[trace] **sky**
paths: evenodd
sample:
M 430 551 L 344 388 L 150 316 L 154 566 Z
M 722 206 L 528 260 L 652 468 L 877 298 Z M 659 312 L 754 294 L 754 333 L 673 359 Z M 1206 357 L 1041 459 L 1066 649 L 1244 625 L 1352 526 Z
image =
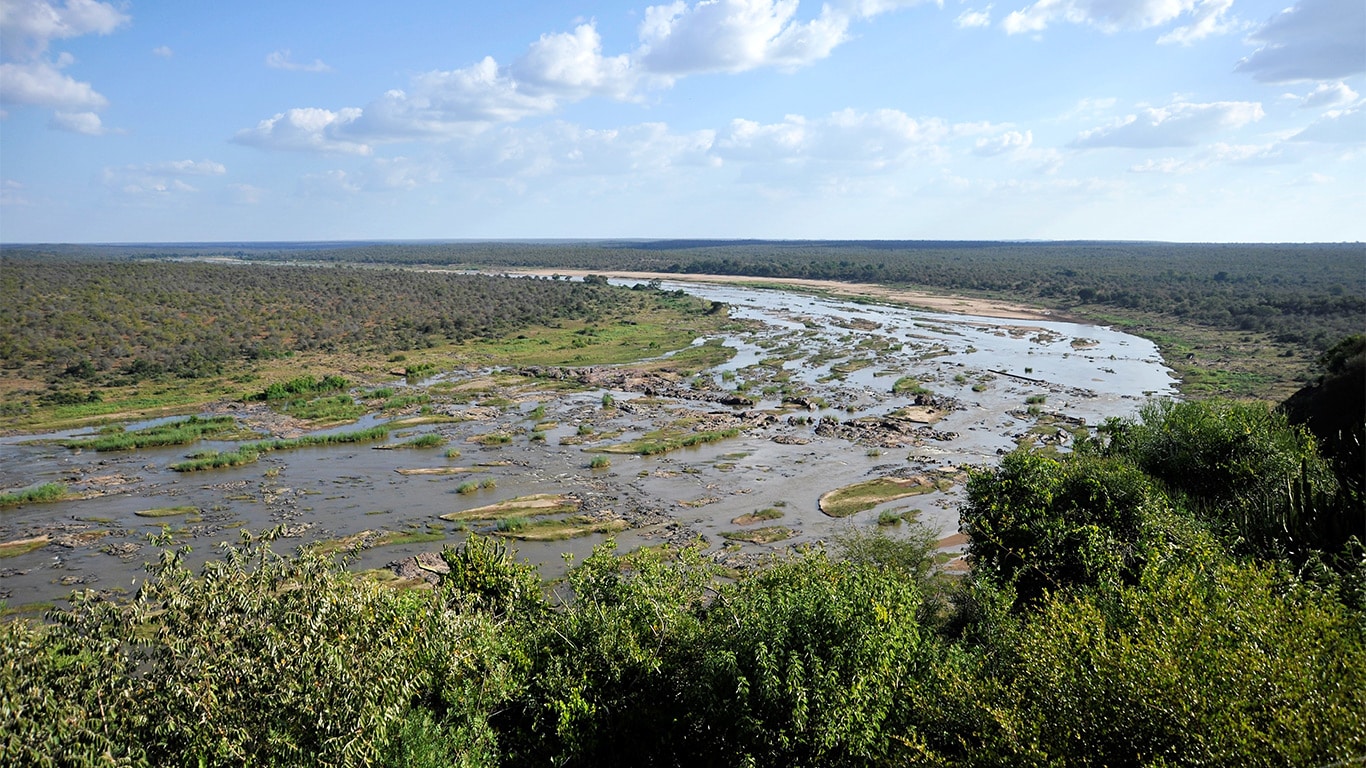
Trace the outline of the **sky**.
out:
M 1366 1 L 1354 0 L 682 0 L 670 3 L 588 0 L 240 2 L 0 0 L 0 242 L 196 242 L 306 240 L 581 238 L 944 239 L 1087 239 L 1198 242 L 1337 242 L 1366 241 Z

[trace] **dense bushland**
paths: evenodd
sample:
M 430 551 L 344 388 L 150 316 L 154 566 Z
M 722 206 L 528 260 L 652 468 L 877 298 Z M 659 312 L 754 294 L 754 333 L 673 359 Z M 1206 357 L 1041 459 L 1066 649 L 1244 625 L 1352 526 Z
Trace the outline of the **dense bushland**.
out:
M 15 255 L 8 249 L 0 260 L 0 367 L 33 379 L 74 387 L 127 384 L 164 376 L 191 378 L 219 375 L 234 364 L 313 350 L 384 354 L 396 350 L 423 349 L 437 343 L 498 336 L 532 324 L 592 318 L 640 299 L 638 294 L 608 286 L 556 280 L 355 268 L 316 268 L 185 262 L 122 262 Z M 264 393 L 266 398 L 300 395 L 283 389 Z
M 0 626 L 0 756 L 11 765 L 650 765 L 1281 766 L 1351 764 L 1366 756 L 1366 551 L 1361 544 L 1360 501 L 1315 513 L 1354 513 L 1355 536 L 1342 541 L 1285 520 L 1303 505 L 1260 472 L 1298 472 L 1302 482 L 1341 487 L 1299 427 L 1261 406 L 1214 402 L 1152 407 L 1069 455 L 1010 454 L 998 469 L 973 472 L 962 513 L 974 570 L 958 581 L 933 568 L 934 536 L 850 532 L 829 547 L 792 553 L 749 575 L 726 579 L 699 549 L 597 550 L 547 591 L 535 572 L 492 539 L 474 537 L 442 554 L 452 571 L 431 591 L 386 585 L 309 550 L 283 556 L 248 535 L 195 573 L 178 550 L 166 550 L 132 601 L 81 593 L 44 623 L 18 620 Z M 1185 472 L 1168 471 L 1165 450 L 1183 458 Z

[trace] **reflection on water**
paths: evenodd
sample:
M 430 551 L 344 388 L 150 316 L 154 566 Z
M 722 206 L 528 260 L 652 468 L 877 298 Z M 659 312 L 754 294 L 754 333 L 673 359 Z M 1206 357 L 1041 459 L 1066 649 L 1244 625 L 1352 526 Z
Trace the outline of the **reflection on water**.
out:
M 957 531 L 957 490 L 901 500 L 838 522 L 820 514 L 815 502 L 823 492 L 874 476 L 991 463 L 1034 425 L 1025 401 L 1044 404 L 1038 410 L 1092 423 L 1130 414 L 1149 396 L 1174 396 L 1173 381 L 1152 343 L 1106 328 L 1058 322 L 1010 321 L 940 314 L 776 291 L 722 285 L 664 284 L 729 306 L 730 316 L 756 328 L 725 337 L 737 355 L 705 376 L 707 387 L 747 390 L 760 400 L 756 408 L 779 409 L 779 384 L 818 397 L 814 411 L 783 409 L 778 423 L 728 440 L 653 457 L 613 456 L 610 470 L 590 470 L 584 447 L 572 443 L 584 429 L 629 440 L 671 420 L 725 408 L 708 402 L 639 399 L 638 392 L 611 392 L 622 408 L 602 408 L 600 392 L 531 394 L 554 425 L 533 441 L 529 402 L 501 409 L 454 409 L 478 420 L 395 429 L 393 440 L 437 432 L 461 453 L 446 459 L 443 448 L 378 450 L 371 446 L 347 445 L 269 453 L 254 465 L 185 475 L 167 469 L 190 450 L 180 447 L 111 454 L 69 450 L 28 436 L 0 439 L 0 488 L 11 489 L 47 482 L 66 482 L 82 499 L 0 510 L 0 542 L 47 536 L 45 547 L 0 561 L 0 597 L 13 605 L 56 599 L 77 588 L 132 590 L 143 562 L 156 558 L 145 537 L 163 530 L 194 549 L 191 560 L 211 557 L 218 543 L 237 539 L 240 530 L 283 529 L 281 548 L 367 531 L 440 532 L 453 544 L 465 534 L 438 515 L 534 493 L 574 493 L 589 513 L 626 517 L 638 528 L 616 535 L 621 547 L 704 536 L 711 550 L 725 554 L 761 553 L 822 539 L 843 525 L 874 525 L 881 509 L 918 510 L 918 519 L 946 534 Z M 933 427 L 941 437 L 898 449 L 881 449 L 843 439 L 819 437 L 792 414 L 847 420 L 889 414 L 913 401 L 892 393 L 892 383 L 906 376 L 958 406 Z M 761 509 L 779 510 L 777 523 L 796 531 L 792 539 L 773 545 L 727 545 L 721 534 L 738 529 L 734 518 Z M 562 572 L 564 551 L 582 559 L 602 536 L 517 547 L 549 577 Z M 430 541 L 361 552 L 357 567 L 380 567 L 400 557 L 442 546 Z M 470 438 L 500 430 L 513 434 L 512 443 L 482 446 Z M 460 475 L 408 475 L 397 469 L 460 467 Z M 374 415 L 330 431 L 351 431 L 383 422 Z M 457 380 L 487 372 L 451 372 L 428 381 Z M 457 492 L 470 479 L 488 486 L 471 493 Z M 209 442 L 194 448 L 230 449 L 235 444 Z M 166 421 L 159 419 L 128 425 L 133 430 Z M 74 433 L 36 436 L 53 441 Z

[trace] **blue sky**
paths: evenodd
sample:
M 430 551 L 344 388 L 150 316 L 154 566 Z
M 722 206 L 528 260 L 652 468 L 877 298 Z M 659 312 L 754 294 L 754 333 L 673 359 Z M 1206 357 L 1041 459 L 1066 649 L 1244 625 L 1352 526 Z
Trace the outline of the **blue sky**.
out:
M 0 0 L 0 242 L 135 242 L 467 238 L 716 237 L 883 239 L 1141 239 L 1183 241 L 1366 241 L 1366 4 L 1359 0 L 827 0 L 681 0 L 672 3 L 503 0 L 499 2 L 97 2 L 93 0 Z

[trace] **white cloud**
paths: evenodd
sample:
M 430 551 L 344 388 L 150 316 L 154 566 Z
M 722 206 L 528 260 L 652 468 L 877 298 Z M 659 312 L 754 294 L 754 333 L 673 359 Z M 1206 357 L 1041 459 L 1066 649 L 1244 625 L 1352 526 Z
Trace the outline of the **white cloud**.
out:
M 1263 46 L 1237 64 L 1236 71 L 1249 73 L 1260 82 L 1278 82 L 1338 78 L 1366 71 L 1366 5 L 1359 0 L 1302 0 L 1269 20 L 1251 35 L 1251 40 Z
M 183 160 L 149 164 L 143 167 L 148 171 L 168 175 L 222 175 L 226 173 L 226 168 L 223 164 L 206 159 L 201 161 Z
M 106 131 L 99 116 L 93 112 L 70 112 L 56 111 L 48 126 L 58 129 L 93 136 L 103 135 Z
M 1176 28 L 1158 38 L 1157 43 L 1188 45 L 1210 36 L 1230 32 L 1236 25 L 1224 16 L 1232 6 L 1234 0 L 1207 0 L 1198 4 L 1193 11 L 1193 22 Z
M 1300 108 L 1321 108 L 1341 106 L 1355 102 L 1360 96 L 1342 81 L 1334 83 L 1321 83 L 1301 100 Z
M 59 6 L 45 0 L 0 0 L 0 56 L 5 60 L 0 65 L 0 103 L 54 108 L 60 111 L 49 122 L 50 127 L 93 135 L 105 133 L 93 111 L 107 107 L 107 99 L 96 91 L 90 83 L 79 81 L 59 71 L 75 62 L 68 52 L 53 57 L 47 55 L 51 40 L 71 38 L 93 33 L 109 34 L 131 19 L 111 4 L 89 0 L 68 0 Z
M 988 5 L 986 8 L 980 11 L 972 10 L 966 10 L 955 19 L 955 25 L 960 28 L 976 28 L 989 26 L 991 22 L 991 12 L 992 6 Z
M 291 53 L 287 48 L 269 53 L 265 59 L 266 65 L 271 68 L 292 71 L 319 73 L 326 73 L 334 71 L 331 67 L 319 59 L 315 59 L 312 63 L 304 63 L 294 62 L 291 57 Z
M 974 153 L 983 156 L 992 156 L 1026 150 L 1033 144 L 1032 132 L 1008 131 L 997 136 L 979 139 L 975 144 Z
M 639 32 L 639 45 L 630 54 L 606 55 L 595 23 L 588 21 L 567 32 L 543 35 L 510 65 L 500 65 L 492 56 L 456 70 L 434 70 L 414 76 L 406 89 L 393 89 L 361 108 L 290 110 L 235 134 L 236 142 L 267 148 L 368 153 L 372 144 L 421 138 L 470 140 L 497 124 L 550 115 L 565 105 L 592 97 L 637 101 L 649 89 L 671 86 L 678 77 L 695 72 L 736 72 L 760 67 L 795 68 L 825 57 L 844 39 L 851 18 L 864 18 L 922 2 L 918 0 L 850 0 L 824 5 L 816 19 L 796 20 L 798 0 L 701 0 L 692 5 L 681 0 L 671 5 L 647 7 Z M 287 52 L 272 55 L 281 63 L 288 61 Z
M 174 56 L 174 51 L 169 47 L 164 45 L 156 47 L 152 51 L 153 54 L 159 57 L 166 58 L 170 58 Z
M 104 108 L 108 103 L 106 98 L 94 90 L 90 83 L 78 81 L 61 72 L 60 68 L 69 65 L 73 60 L 67 55 L 62 55 L 56 62 L 38 61 L 15 64 L 7 62 L 0 65 L 0 102 L 11 104 L 45 106 L 68 110 L 94 110 Z
M 93 33 L 108 34 L 130 21 L 130 17 L 110 4 L 91 0 L 68 0 L 61 6 L 42 0 L 0 0 L 0 49 L 7 60 L 23 60 L 36 58 L 46 51 L 51 40 L 75 37 Z
M 1038 0 L 1034 4 L 1011 13 L 1002 21 L 1002 28 L 1009 34 L 1034 33 L 1041 32 L 1054 23 L 1066 23 L 1090 26 L 1109 33 L 1125 30 L 1140 30 L 1166 25 L 1186 16 L 1192 17 L 1194 22 L 1163 35 L 1161 42 L 1188 43 L 1211 34 L 1227 31 L 1230 27 L 1223 18 L 1233 0 Z
M 603 95 L 615 98 L 625 98 L 631 93 L 637 79 L 628 56 L 603 57 L 600 36 L 593 24 L 581 24 L 572 32 L 542 35 L 540 39 L 531 45 L 527 53 L 510 67 L 510 74 L 519 84 L 554 93 L 561 99 L 574 99 L 592 95 Z
M 714 153 L 725 161 L 749 163 L 777 163 L 807 166 L 824 173 L 843 175 L 854 173 L 872 173 L 903 165 L 919 157 L 932 157 L 940 152 L 939 143 L 952 135 L 952 129 L 940 119 L 917 120 L 897 110 L 885 109 L 864 113 L 847 109 L 813 120 L 791 114 L 783 122 L 766 125 L 743 119 L 733 120 L 727 130 L 718 133 Z
M 1081 148 L 1112 147 L 1147 148 L 1160 147 L 1194 146 L 1205 136 L 1224 130 L 1235 129 L 1260 119 L 1265 115 L 1261 105 L 1255 102 L 1220 102 L 1200 104 L 1181 102 L 1162 107 L 1142 109 L 1138 114 L 1131 114 L 1111 124 L 1083 132 L 1070 146 Z
M 1291 137 L 1291 141 L 1326 143 L 1335 144 L 1366 144 L 1366 107 L 1356 107 L 1349 110 L 1329 111 L 1303 130 Z
M 131 195 L 168 195 L 172 193 L 186 193 L 199 191 L 181 178 L 185 177 L 222 175 L 226 173 L 226 166 L 211 160 L 181 160 L 112 167 L 106 167 L 101 174 L 102 183 L 107 187 Z
M 317 108 L 296 108 L 261 121 L 255 128 L 239 130 L 233 137 L 233 142 L 268 149 L 300 150 L 369 155 L 373 151 L 369 145 L 341 137 L 340 133 L 361 116 L 361 110 L 354 108 L 343 109 L 336 112 Z
M 817 19 L 803 22 L 794 19 L 798 6 L 797 0 L 703 0 L 692 6 L 681 0 L 671 4 L 648 7 L 639 30 L 641 46 L 636 55 L 641 65 L 653 72 L 668 75 L 679 75 L 702 72 L 738 72 L 766 66 L 795 69 L 828 56 L 835 47 L 847 39 L 848 16 L 825 5 Z M 892 6 L 885 3 L 861 3 L 858 8 L 863 11 Z

